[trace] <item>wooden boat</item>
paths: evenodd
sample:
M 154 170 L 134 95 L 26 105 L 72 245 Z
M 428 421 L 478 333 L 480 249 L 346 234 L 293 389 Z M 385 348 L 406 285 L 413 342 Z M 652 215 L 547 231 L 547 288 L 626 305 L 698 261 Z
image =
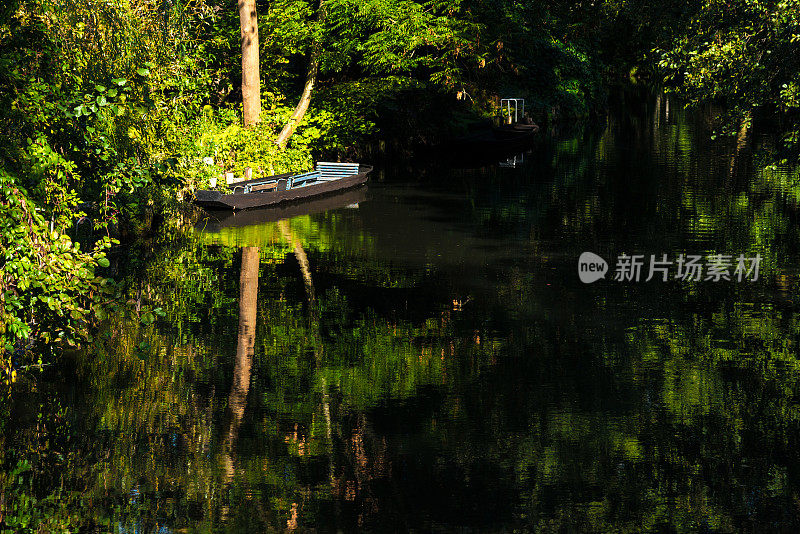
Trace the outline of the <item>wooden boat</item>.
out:
M 532 146 L 539 128 L 536 124 L 526 124 L 519 123 L 495 127 L 485 127 L 473 133 L 442 143 L 430 146 L 418 146 L 415 150 L 417 156 L 446 162 L 458 166 L 479 166 L 506 159 L 510 156 L 523 152 Z
M 300 173 L 290 173 L 233 183 L 233 191 L 227 194 L 216 190 L 200 190 L 195 192 L 194 203 L 208 210 L 239 210 L 274 206 L 284 203 L 298 202 L 346 190 L 366 183 L 369 174 L 372 170 L 372 166 L 353 163 L 318 162 L 315 171 Z
M 513 151 L 526 147 L 533 139 L 539 128 L 536 124 L 514 124 L 497 127 L 454 140 L 450 143 L 448 148 L 455 150 L 492 152 L 493 153 Z

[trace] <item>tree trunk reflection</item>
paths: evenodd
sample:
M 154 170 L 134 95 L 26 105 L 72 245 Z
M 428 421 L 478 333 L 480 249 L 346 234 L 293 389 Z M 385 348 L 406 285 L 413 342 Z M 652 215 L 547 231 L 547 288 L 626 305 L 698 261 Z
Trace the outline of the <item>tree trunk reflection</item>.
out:
M 223 449 L 224 453 L 224 465 L 226 477 L 230 481 L 234 474 L 234 458 L 233 451 L 241 422 L 243 418 L 247 402 L 254 353 L 260 252 L 258 247 L 243 247 L 240 276 L 239 319 L 237 346 L 232 383 L 228 401 L 228 413 L 229 421 Z

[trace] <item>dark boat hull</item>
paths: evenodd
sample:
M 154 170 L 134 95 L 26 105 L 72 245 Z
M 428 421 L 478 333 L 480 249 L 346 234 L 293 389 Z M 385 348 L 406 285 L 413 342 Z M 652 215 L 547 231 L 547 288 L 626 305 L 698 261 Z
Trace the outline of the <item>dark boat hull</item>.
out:
M 538 131 L 538 126 L 534 125 L 514 125 L 497 127 L 490 130 L 459 139 L 450 144 L 450 148 L 457 151 L 491 151 L 495 152 L 506 151 L 513 151 L 528 146 L 532 141 Z
M 484 129 L 476 133 L 433 146 L 417 147 L 417 154 L 422 157 L 442 159 L 454 164 L 467 165 L 479 162 L 489 162 L 522 152 L 532 146 L 539 128 L 537 125 L 516 124 Z
M 343 191 L 362 185 L 367 182 L 369 173 L 372 171 L 372 167 L 367 165 L 361 165 L 359 173 L 343 178 L 315 183 L 302 187 L 293 188 L 283 191 L 276 191 L 230 194 L 223 194 L 218 191 L 196 191 L 194 200 L 196 204 L 208 210 L 241 210 L 275 206 L 297 202 L 332 194 Z M 248 182 L 241 182 L 236 185 L 246 184 Z

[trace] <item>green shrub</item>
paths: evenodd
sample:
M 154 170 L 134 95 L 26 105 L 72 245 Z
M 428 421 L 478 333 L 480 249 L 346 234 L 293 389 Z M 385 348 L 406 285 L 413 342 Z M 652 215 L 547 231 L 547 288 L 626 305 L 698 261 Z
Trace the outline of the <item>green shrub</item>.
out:
M 8 359 L 15 346 L 26 340 L 73 345 L 86 338 L 89 324 L 103 317 L 103 306 L 115 290 L 111 281 L 96 272 L 98 268 L 110 266 L 105 251 L 115 241 L 107 237 L 100 240 L 91 251 L 86 252 L 66 234 L 50 228 L 29 198 L 25 190 L 17 186 L 15 180 L 5 172 L 0 171 L 0 343 L 4 352 L 0 370 L 9 370 Z

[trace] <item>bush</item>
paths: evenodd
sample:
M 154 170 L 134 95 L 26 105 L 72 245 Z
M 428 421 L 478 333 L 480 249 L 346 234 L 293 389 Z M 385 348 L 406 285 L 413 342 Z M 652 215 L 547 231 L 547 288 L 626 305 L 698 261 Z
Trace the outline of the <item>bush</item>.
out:
M 9 359 L 13 351 L 23 347 L 23 342 L 38 340 L 72 346 L 88 335 L 88 326 L 103 316 L 103 306 L 114 292 L 114 286 L 107 278 L 97 275 L 96 268 L 110 266 L 105 251 L 114 241 L 107 237 L 100 240 L 91 251 L 85 252 L 65 234 L 51 228 L 37 211 L 27 194 L 8 173 L 0 171 L 0 340 L 4 355 L 0 362 L 1 379 L 5 381 L 11 379 Z

